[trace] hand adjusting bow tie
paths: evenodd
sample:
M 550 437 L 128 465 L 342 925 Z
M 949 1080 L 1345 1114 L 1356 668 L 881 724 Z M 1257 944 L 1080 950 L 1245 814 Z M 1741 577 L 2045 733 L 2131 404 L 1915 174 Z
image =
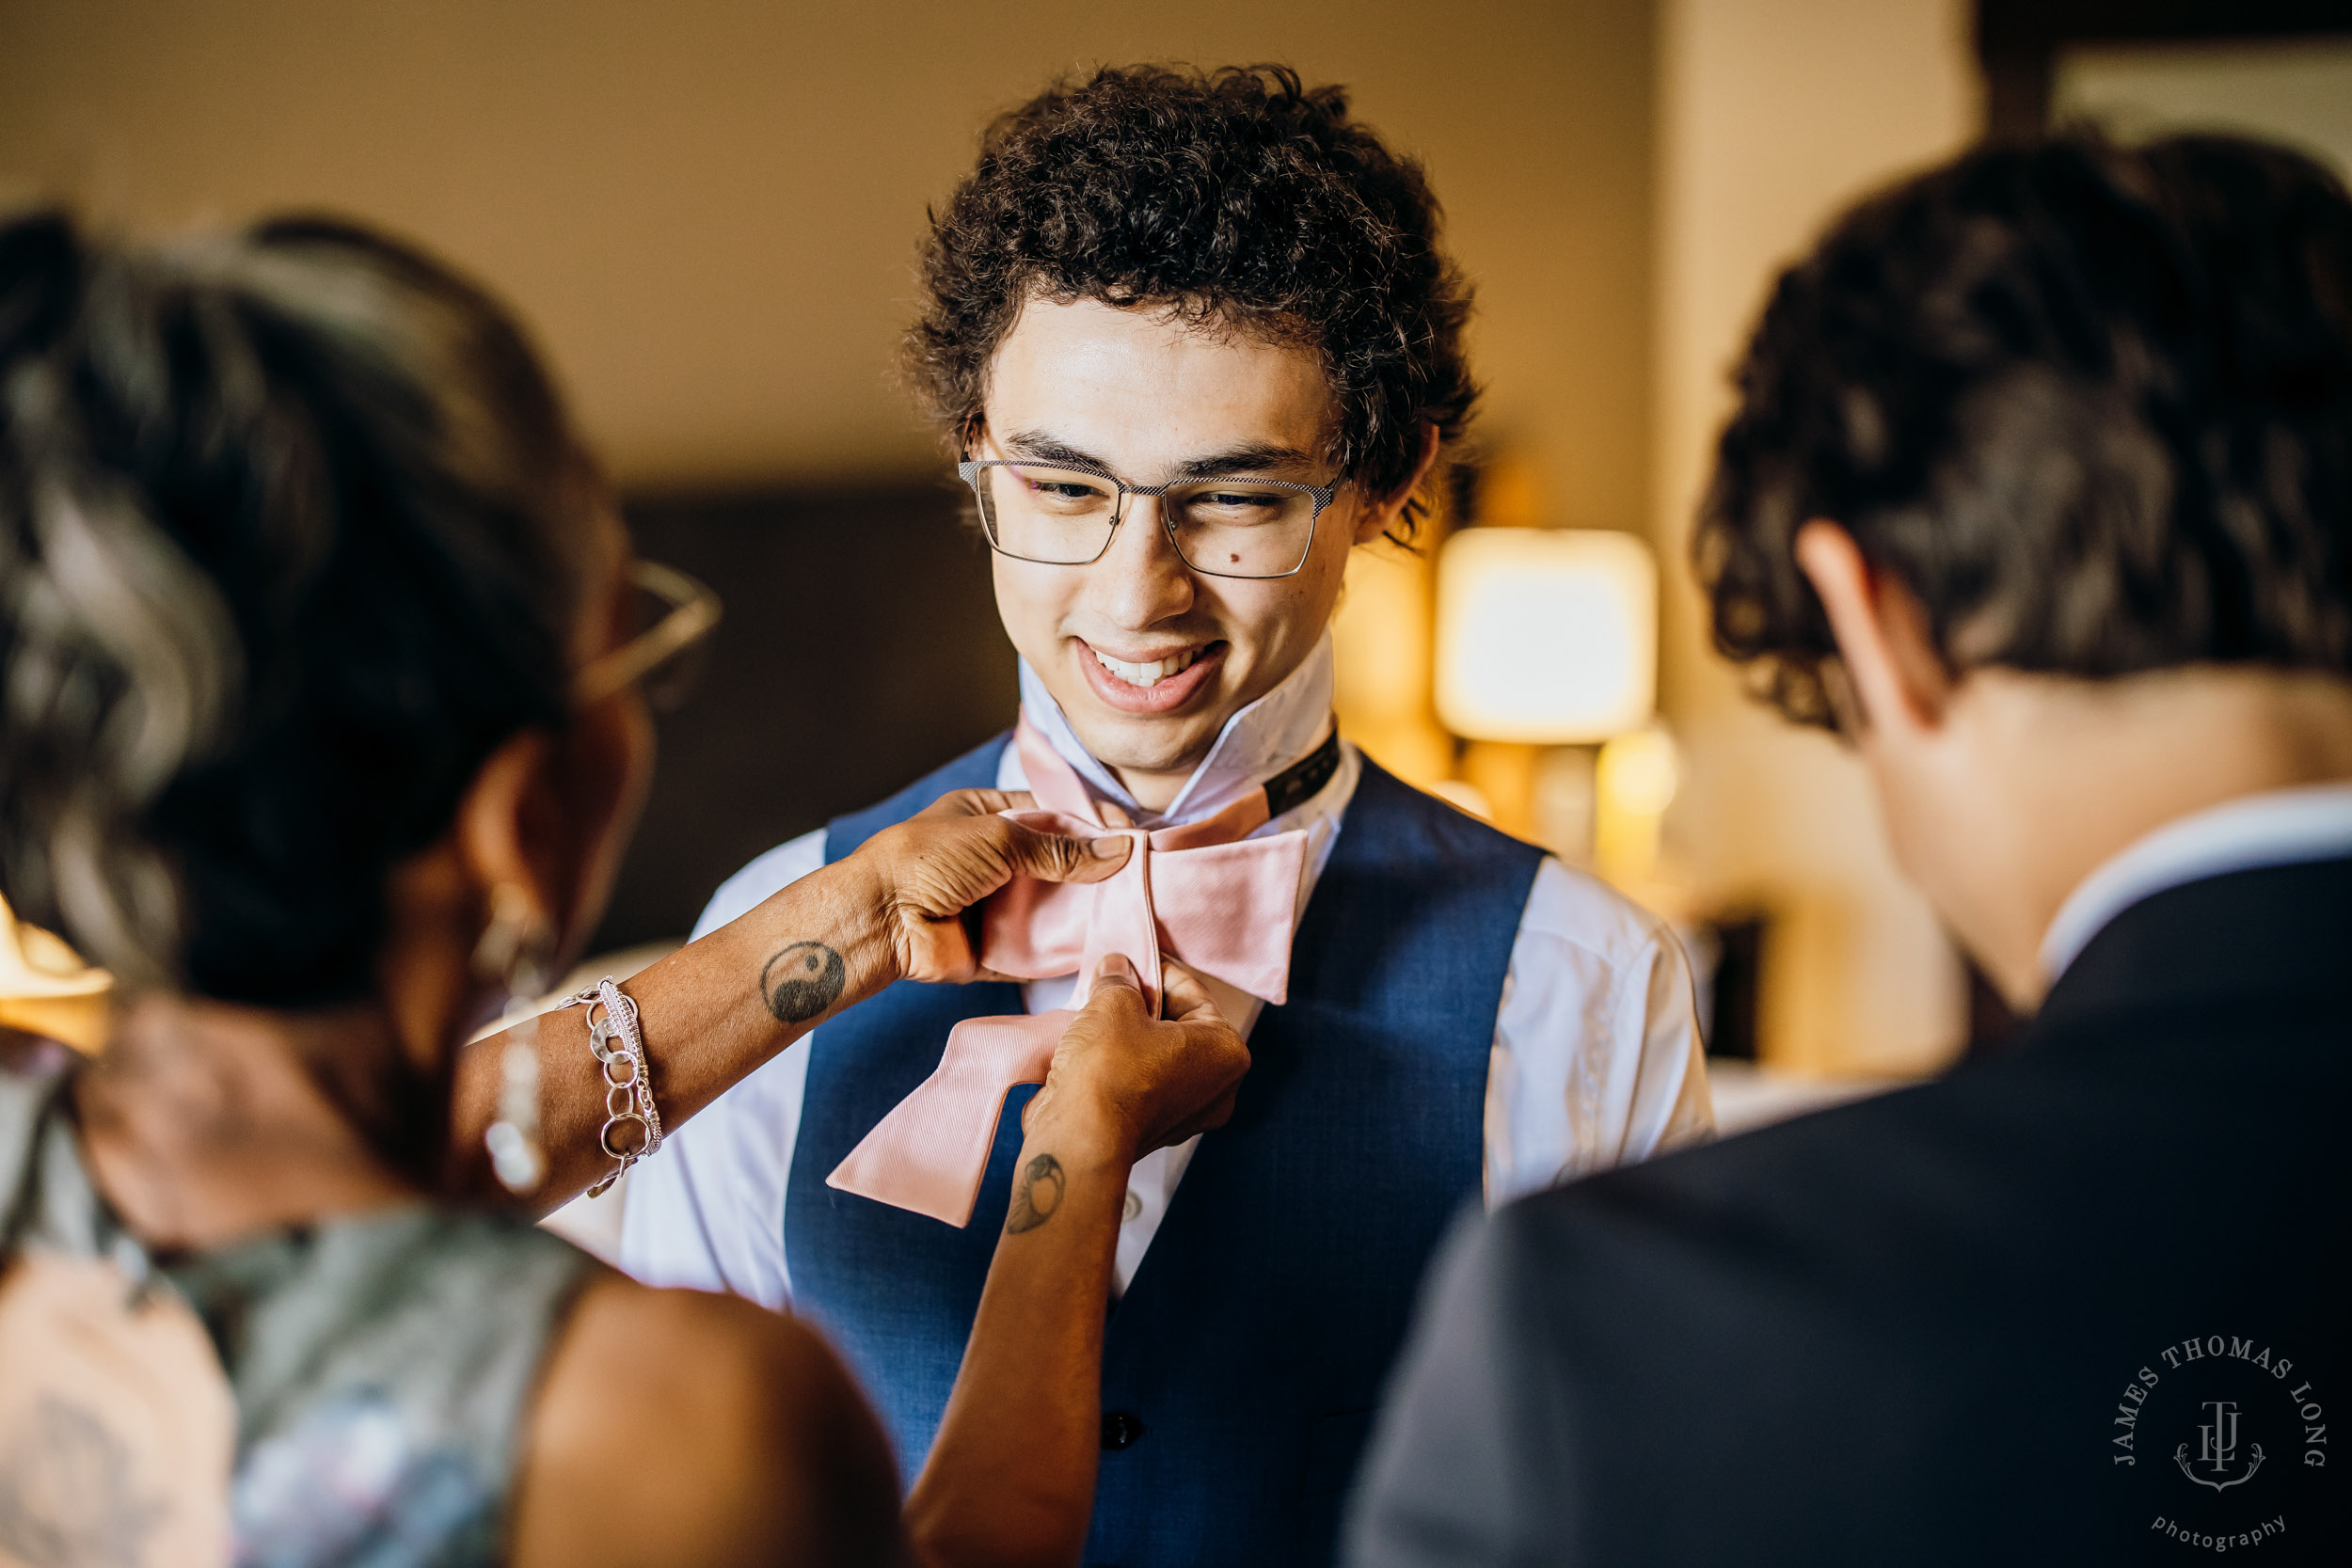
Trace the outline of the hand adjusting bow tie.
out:
M 1153 831 L 1108 827 L 1076 774 L 1025 719 L 1016 736 L 1037 809 L 1006 814 L 1040 830 L 1090 838 L 1121 832 L 1134 842 L 1130 857 L 1113 878 L 1092 884 L 1052 883 L 1020 877 L 990 899 L 983 912 L 979 964 L 998 974 L 1027 980 L 1077 973 L 1080 986 L 1068 1009 L 966 1020 L 951 1030 L 938 1069 L 868 1132 L 827 1180 L 830 1186 L 961 1227 L 971 1218 L 1006 1095 L 1016 1085 L 1043 1083 L 1057 1044 L 1086 998 L 1096 966 L 1109 953 L 1124 954 L 1137 971 L 1148 1009 L 1159 1007 L 1163 954 L 1270 1003 L 1283 1003 L 1307 836 L 1301 830 L 1248 840 L 1272 816 L 1268 788 L 1260 787 L 1201 822 Z M 1329 777 L 1338 758 L 1336 737 L 1276 783 L 1285 809 L 1311 795 Z

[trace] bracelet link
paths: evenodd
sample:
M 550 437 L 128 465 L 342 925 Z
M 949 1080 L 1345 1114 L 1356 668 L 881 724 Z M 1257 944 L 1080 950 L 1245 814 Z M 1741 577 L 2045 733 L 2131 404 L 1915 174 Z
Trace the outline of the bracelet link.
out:
M 581 1006 L 588 1009 L 589 1043 L 604 1079 L 606 1117 L 598 1132 L 599 1148 L 619 1164 L 588 1190 L 589 1197 L 601 1196 L 637 1162 L 658 1151 L 663 1137 L 662 1127 L 653 1094 L 636 1005 L 609 976 L 560 1003 L 559 1007 Z M 636 1129 L 628 1143 L 616 1147 L 614 1133 L 629 1123 Z

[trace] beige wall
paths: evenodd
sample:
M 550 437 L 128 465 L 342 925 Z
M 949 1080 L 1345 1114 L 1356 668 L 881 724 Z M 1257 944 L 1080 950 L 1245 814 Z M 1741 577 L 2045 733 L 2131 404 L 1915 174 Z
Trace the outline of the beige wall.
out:
M 756 0 L 76 0 L 0 7 L 0 184 L 66 194 L 143 225 L 236 215 L 284 203 L 326 203 L 396 226 L 472 266 L 517 302 L 541 333 L 623 479 L 644 485 L 867 475 L 936 460 L 888 376 L 889 352 L 911 298 L 910 258 L 926 209 L 965 165 L 982 119 L 1078 62 L 1152 57 L 1292 60 L 1312 77 L 1352 83 L 1362 112 L 1430 162 L 1484 300 L 1478 338 L 1494 430 L 1541 455 L 1563 520 L 1631 527 L 1646 513 L 1652 7 L 1644 0 L 1469 0 L 1436 10 L 1417 0 L 1201 0 L 1182 7 L 1106 7 L 1094 0 L 784 6 Z
M 1723 399 L 1721 377 L 1771 273 L 1844 198 L 1964 140 L 1977 116 L 1959 0 L 1470 0 L 1439 8 L 1402 0 L 1202 0 L 1184 8 L 1019 0 L 995 5 L 782 6 L 749 0 L 77 0 L 0 8 L 0 190 L 70 195 L 105 216 L 153 227 L 317 202 L 390 224 L 461 260 L 515 300 L 543 337 L 623 480 L 643 486 L 889 476 L 937 461 L 888 374 L 923 214 L 967 162 L 979 121 L 1064 68 L 1103 58 L 1292 59 L 1313 78 L 1350 82 L 1363 113 L 1429 162 L 1482 299 L 1475 346 L 1490 391 L 1486 428 L 1531 474 L 1539 521 L 1657 531 L 1666 562 L 1663 701 L 1688 752 L 1687 782 L 1671 828 L 1681 871 L 1706 903 L 1763 898 L 1787 913 L 1768 959 L 1766 1048 L 1788 1064 L 1837 1070 L 1921 1067 L 1959 1037 L 1957 970 L 1931 918 L 1888 866 L 1864 785 L 1850 758 L 1748 706 L 1707 650 L 1680 560 L 1690 505 Z
M 1660 539 L 1679 564 L 1713 436 L 1729 404 L 1725 377 L 1772 277 L 1843 202 L 1891 176 L 1956 150 L 1975 134 L 1979 113 L 1963 0 L 1666 0 L 1661 28 L 1656 439 Z M 1922 1070 L 1944 1060 L 1963 1036 L 1964 997 L 1956 960 L 1923 901 L 1895 873 L 1860 765 L 1823 736 L 1792 731 L 1741 696 L 1735 676 L 1706 649 L 1703 608 L 1685 570 L 1673 570 L 1663 610 L 1663 703 L 1685 750 L 1685 784 L 1669 826 L 1678 864 L 1706 904 L 1756 899 L 1780 914 L 1766 952 L 1761 1045 L 1769 1059 L 1796 1069 L 1858 1072 Z

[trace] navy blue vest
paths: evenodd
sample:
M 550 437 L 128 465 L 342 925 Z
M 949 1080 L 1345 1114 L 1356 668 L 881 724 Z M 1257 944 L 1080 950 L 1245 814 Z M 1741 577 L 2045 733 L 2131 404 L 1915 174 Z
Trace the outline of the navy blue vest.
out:
M 1324 1564 L 1331 1560 L 1337 1514 L 1428 1258 L 1452 1215 L 1481 1192 L 1485 1087 L 1502 983 L 1540 853 L 1400 783 L 1368 761 L 1295 943 L 1288 1004 L 1263 1009 L 1249 1038 L 1253 1060 L 1230 1125 L 1203 1137 L 1130 1288 L 1111 1311 L 1103 1372 L 1106 1440 L 1086 1561 L 1125 1568 Z M 796 1307 L 823 1323 L 880 1404 L 910 1479 L 929 1449 L 962 1354 L 1009 1197 L 1027 1086 L 1009 1095 L 972 1225 L 962 1230 L 826 1187 L 824 1178 L 874 1124 L 934 1069 L 949 1028 L 964 1018 L 1023 1011 L 1018 986 L 899 984 L 816 1031 L 788 1191 L 785 1238 Z M 994 786 L 1002 737 L 827 832 L 829 862 L 955 787 Z

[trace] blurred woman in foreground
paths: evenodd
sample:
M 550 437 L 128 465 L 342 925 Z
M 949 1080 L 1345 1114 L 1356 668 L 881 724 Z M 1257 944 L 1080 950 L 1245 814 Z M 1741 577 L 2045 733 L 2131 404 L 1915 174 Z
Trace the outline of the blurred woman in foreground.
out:
M 640 1288 L 534 1227 L 517 1206 L 450 1206 L 509 1186 L 540 1211 L 611 1175 L 800 1034 L 894 980 L 973 977 L 961 912 L 1015 874 L 1091 880 L 1125 858 L 1009 824 L 987 794 L 950 800 L 628 982 L 468 1050 L 459 1042 L 512 991 L 534 992 L 595 927 L 650 762 L 641 683 L 715 617 L 715 605 L 678 575 L 632 562 L 605 492 L 518 330 L 487 297 L 422 256 L 347 226 L 300 219 L 162 250 L 90 245 L 56 215 L 0 226 L 0 894 L 118 976 L 120 1003 L 94 1063 L 18 1040 L 0 1085 L 0 1560 L 262 1563 L 1073 1561 L 1084 1537 L 1098 1447 L 1100 1340 L 1127 1164 L 1224 1117 L 1248 1054 L 1184 975 L 1169 977 L 1169 1023 L 1148 1018 L 1133 984 L 1100 985 L 1027 1114 L 1023 1165 L 1050 1155 L 1057 1178 L 1003 1237 L 942 1438 L 901 1516 L 880 1428 L 829 1350 L 804 1327 L 733 1299 Z

